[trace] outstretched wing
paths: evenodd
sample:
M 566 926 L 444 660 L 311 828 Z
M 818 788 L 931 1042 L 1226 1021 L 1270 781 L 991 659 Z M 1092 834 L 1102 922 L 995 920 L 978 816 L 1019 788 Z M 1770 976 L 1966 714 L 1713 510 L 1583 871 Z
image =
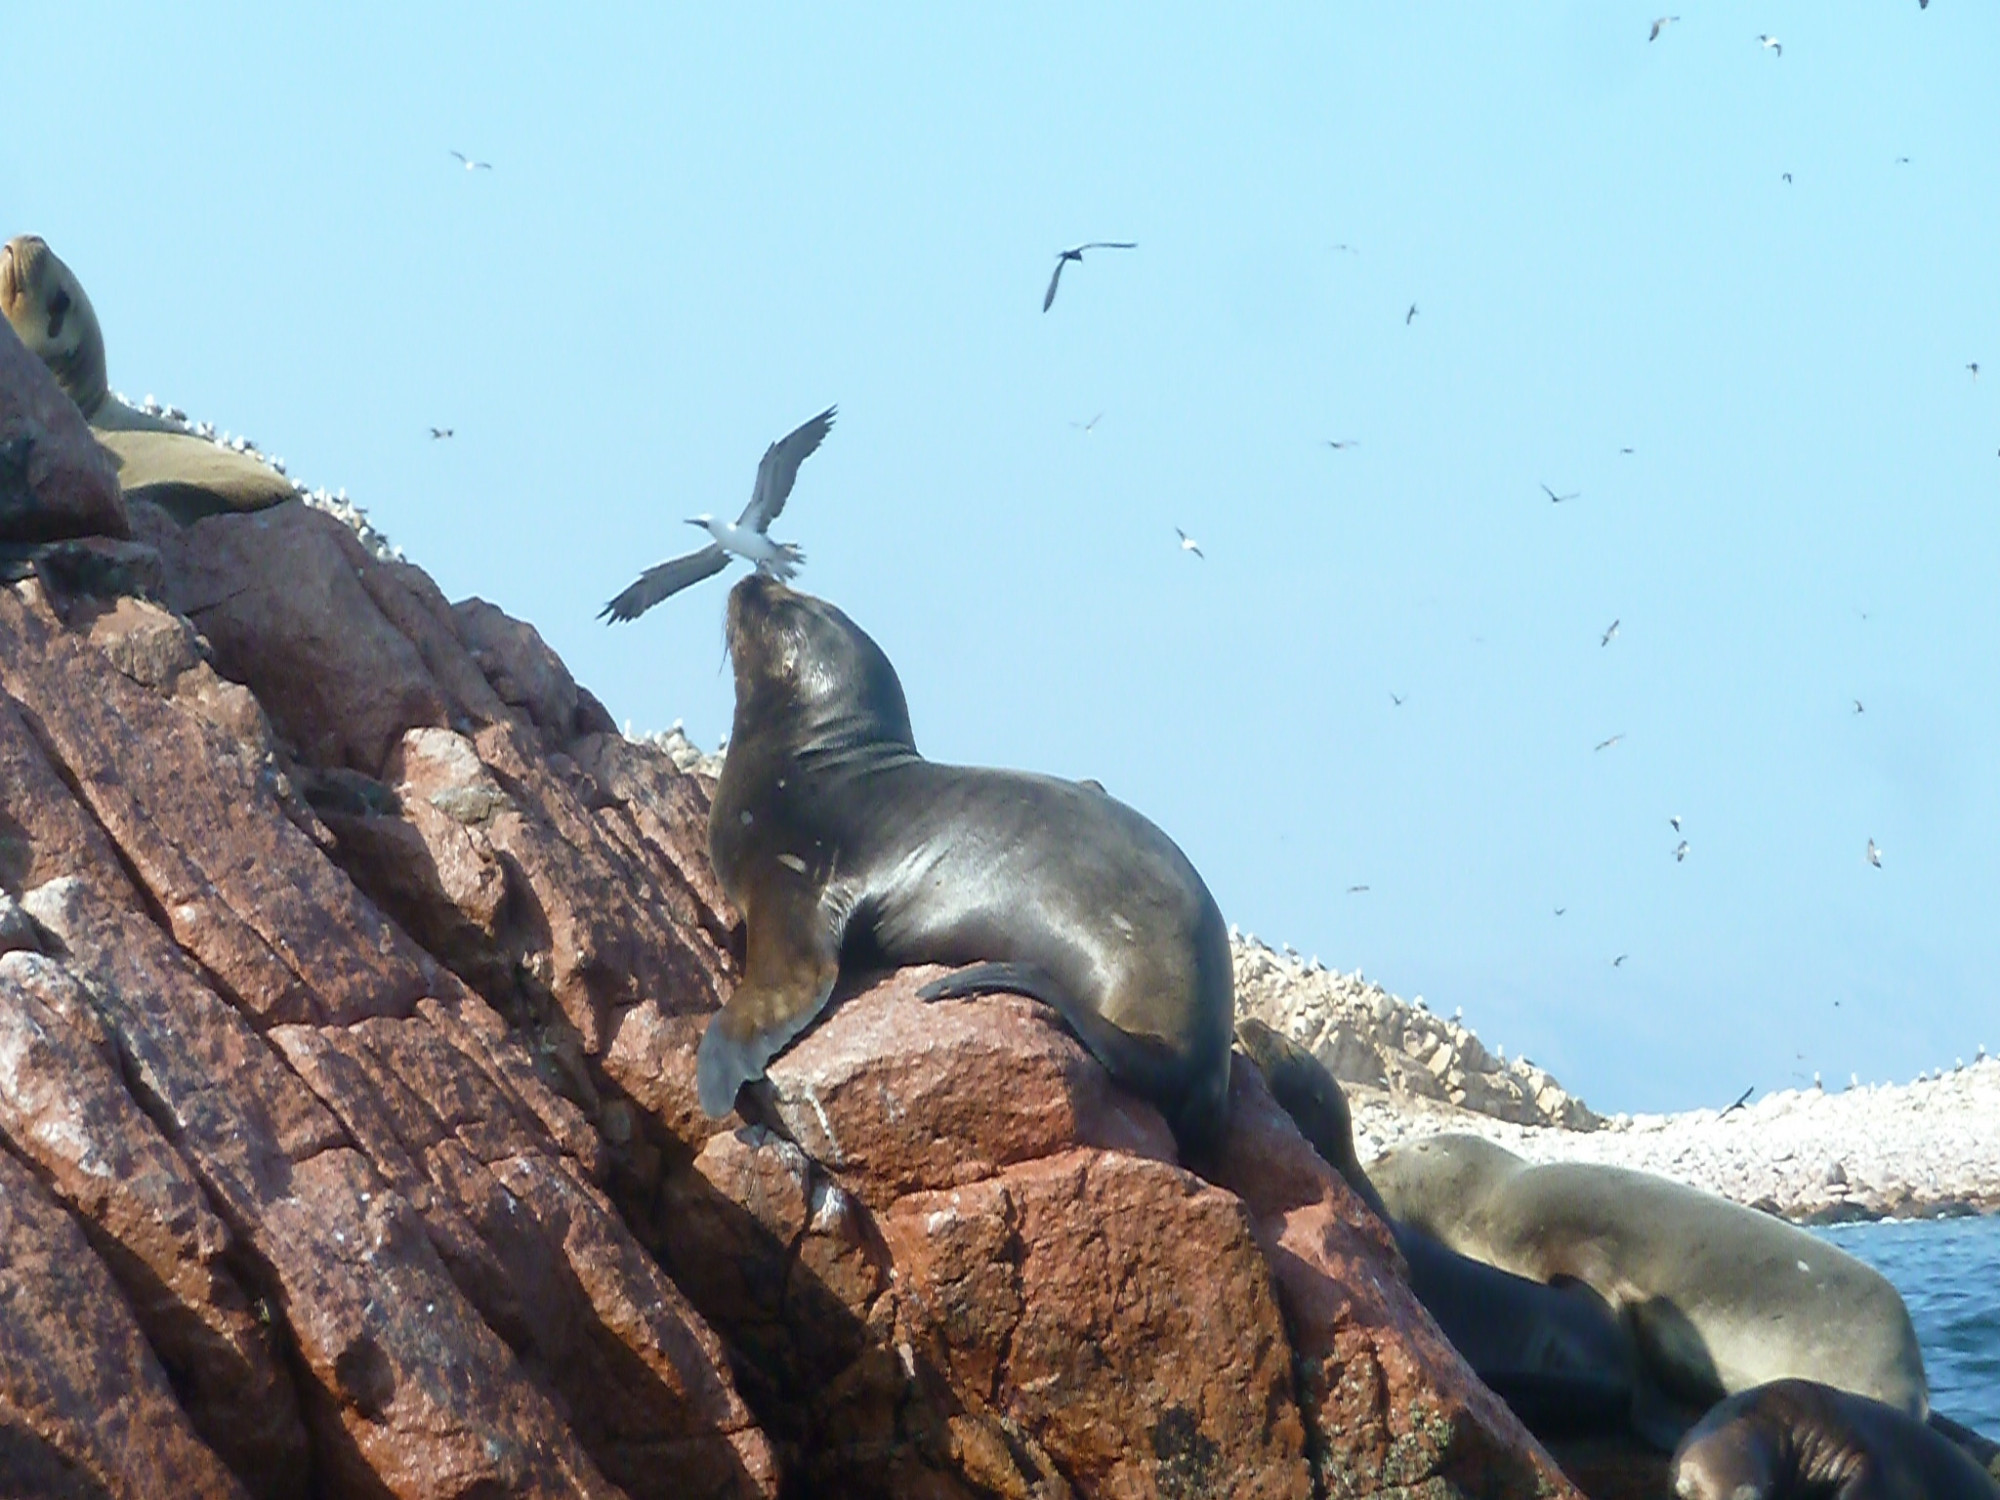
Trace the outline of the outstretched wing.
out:
M 1059 255 L 1045 294 L 1042 310 L 1046 313 L 1050 308 L 1056 295 L 1061 275 L 1068 256 Z
M 1100 248 L 1137 248 L 1137 242 L 1089 242 L 1078 247 L 1079 251 Z
M 598 617 L 613 623 L 632 620 L 657 603 L 688 586 L 720 571 L 727 564 L 728 554 L 719 544 L 712 543 L 698 551 L 663 563 L 647 570 L 629 587 L 605 606 Z
M 738 526 L 751 526 L 761 534 L 782 511 L 803 461 L 819 447 L 833 424 L 838 407 L 830 407 L 768 447 L 760 463 L 752 497 L 739 519 Z

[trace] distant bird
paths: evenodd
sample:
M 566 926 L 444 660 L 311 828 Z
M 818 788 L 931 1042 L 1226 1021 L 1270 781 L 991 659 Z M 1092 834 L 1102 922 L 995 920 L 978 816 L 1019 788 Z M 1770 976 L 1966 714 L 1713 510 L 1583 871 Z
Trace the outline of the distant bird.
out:
M 1782 44 L 1776 37 L 1768 34 L 1761 34 L 1758 39 L 1762 47 L 1773 50 L 1777 57 L 1782 57 Z
M 1566 905 L 1553 908 L 1555 917 L 1562 917 L 1566 912 Z
M 1789 171 L 1781 173 L 1781 180 L 1786 184 L 1792 184 L 1793 180 L 1793 174 Z
M 1677 15 L 1669 15 L 1660 17 L 1653 21 L 1648 39 L 1649 42 L 1655 41 L 1659 36 L 1671 23 L 1676 22 L 1680 19 Z
M 1054 301 L 1063 269 L 1067 263 L 1074 261 L 1080 264 L 1086 250 L 1107 248 L 1126 249 L 1137 248 L 1136 242 L 1088 242 L 1079 246 L 1058 252 L 1057 261 L 1045 294 L 1042 310 L 1046 313 Z
M 1627 959 L 1630 955 L 1622 953 L 1613 959 L 1613 967 L 1620 967 Z
M 1971 374 L 1976 381 L 1980 372 L 1980 364 L 1976 361 L 1968 363 L 1965 367 Z
M 1594 746 L 1594 751 L 1599 751 L 1612 747 L 1621 742 L 1624 737 L 1623 732 L 1612 736 Z
M 1894 159 L 1894 164 L 1902 165 L 1911 163 L 1911 158 L 1908 156 L 1899 156 Z
M 1392 706 L 1399 707 L 1406 701 L 1406 695 L 1400 696 L 1396 694 L 1392 691 L 1391 695 L 1392 699 Z
M 1370 891 L 1370 886 L 1365 884 L 1353 885 L 1347 888 L 1347 894 L 1365 893 Z
M 631 620 L 665 598 L 722 570 L 732 554 L 745 558 L 762 571 L 783 579 L 790 579 L 805 555 L 794 545 L 772 541 L 766 534 L 769 525 L 781 514 L 803 460 L 817 450 L 833 424 L 838 407 L 830 407 L 769 446 L 759 464 L 752 497 L 736 523 L 728 524 L 705 514 L 686 522 L 706 529 L 714 539 L 712 544 L 644 571 L 635 583 L 607 604 L 598 616 L 613 623 Z
M 454 436 L 454 429 L 432 426 L 428 429 L 432 440 L 448 439 Z
M 1073 421 L 1069 424 L 1087 434 L 1093 431 L 1104 412 L 1100 412 L 1087 422 L 1077 422 Z
M 458 160 L 467 171 L 484 170 L 492 170 L 491 164 L 483 161 L 475 161 L 464 154 L 454 149 L 449 154 Z
M 1330 247 L 1336 252 L 1358 255 L 1358 250 L 1348 243 L 1342 242 Z
M 1558 494 L 1544 482 L 1540 486 L 1553 503 L 1563 503 L 1580 497 L 1580 492 L 1571 492 L 1567 494 Z
M 1620 619 L 1614 619 L 1602 634 L 1600 642 L 1601 647 L 1608 646 L 1610 640 L 1617 636 L 1620 624 Z
M 1176 527 L 1176 532 L 1180 540 L 1180 548 L 1185 552 L 1191 553 L 1197 557 L 1205 560 L 1205 555 L 1198 544 L 1183 531 Z
M 1690 846 L 1687 840 L 1683 839 L 1673 851 L 1676 862 L 1684 862 L 1685 858 L 1689 851 Z
M 1721 1113 L 1725 1116 L 1744 1107 L 1755 1091 L 1755 1085 L 1745 1090 L 1738 1098 Z
M 1407 327 L 1412 323 L 1419 310 L 1417 305 L 1413 302 L 1406 313 L 1405 322 Z
M 1634 447 L 1627 446 L 1619 448 L 1619 452 L 1623 455 L 1633 455 L 1635 451 Z
M 1882 868 L 1882 852 L 1871 836 L 1868 840 L 1865 855 L 1868 862 L 1876 868 Z
M 1358 440 L 1349 439 L 1345 440 L 1325 440 L 1328 447 L 1336 451 L 1358 446 Z
M 1853 700 L 1853 712 L 1858 715 L 1864 713 L 1865 709 L 1862 701 L 1858 699 Z
M 1682 827 L 1682 820 L 1680 815 L 1670 815 L 1670 824 L 1675 832 L 1680 832 Z

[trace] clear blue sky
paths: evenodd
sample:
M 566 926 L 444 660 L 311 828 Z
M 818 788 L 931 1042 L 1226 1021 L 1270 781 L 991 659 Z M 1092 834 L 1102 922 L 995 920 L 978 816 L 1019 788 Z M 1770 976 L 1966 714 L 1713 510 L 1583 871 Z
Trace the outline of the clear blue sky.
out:
M 452 598 L 478 594 L 533 622 L 619 718 L 717 741 L 732 709 L 720 642 L 723 578 L 613 630 L 594 615 L 640 569 L 697 541 L 683 517 L 741 507 L 763 445 L 833 401 L 842 415 L 774 531 L 808 551 L 803 585 L 839 603 L 890 652 L 928 755 L 1098 778 L 1181 842 L 1234 922 L 1464 1017 L 1607 1109 L 1684 1107 L 1825 1076 L 1899 1079 L 2000 1041 L 2000 693 L 2000 109 L 2000 8 L 1980 0 L 1701 6 L 1648 44 L 1651 9 L 1583 0 L 1547 6 L 1073 6 L 513 8 L 80 7 L 11 65 L 0 231 L 42 233 L 82 276 L 107 327 L 113 383 L 254 437 L 311 483 L 345 487 Z M 1052 313 L 1038 305 L 1057 248 L 1097 237 L 1141 243 L 1070 268 Z

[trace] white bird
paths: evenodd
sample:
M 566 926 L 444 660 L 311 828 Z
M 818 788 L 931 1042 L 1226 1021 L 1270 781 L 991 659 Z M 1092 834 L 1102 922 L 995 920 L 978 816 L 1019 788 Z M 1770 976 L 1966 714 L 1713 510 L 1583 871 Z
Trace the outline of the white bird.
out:
M 1620 620 L 1615 618 L 1602 634 L 1600 642 L 1601 647 L 1608 646 L 1610 640 L 1616 637 L 1619 631 Z
M 1197 542 L 1176 526 L 1176 532 L 1180 540 L 1180 549 L 1205 560 L 1205 556 Z
M 476 161 L 470 158 L 463 153 L 453 149 L 448 153 L 458 160 L 467 171 L 484 170 L 492 170 L 491 164 L 483 161 Z
M 732 554 L 747 559 L 761 571 L 785 580 L 792 577 L 805 556 L 795 545 L 772 541 L 766 534 L 769 525 L 781 514 L 803 460 L 817 450 L 833 424 L 837 408 L 830 407 L 769 446 L 759 464 L 752 497 L 736 523 L 726 523 L 706 514 L 690 519 L 687 523 L 705 528 L 714 539 L 712 544 L 644 571 L 636 582 L 606 605 L 599 615 L 614 623 L 634 619 L 650 607 L 686 587 L 721 571 Z
M 1690 849 L 1688 841 L 1683 839 L 1672 852 L 1677 862 L 1683 862 Z
M 1762 47 L 1773 50 L 1776 57 L 1782 57 L 1782 44 L 1776 37 L 1768 34 L 1761 34 L 1758 39 Z
M 1871 836 L 1867 842 L 1865 857 L 1870 864 L 1877 868 L 1882 868 L 1882 852 Z
M 1668 15 L 1657 18 L 1652 24 L 1648 40 L 1655 41 L 1668 25 L 1681 19 L 1676 15 Z
M 1087 242 L 1087 243 L 1058 252 L 1057 261 L 1045 294 L 1042 310 L 1046 313 L 1054 301 L 1062 272 L 1066 264 L 1072 261 L 1080 264 L 1085 251 L 1093 249 L 1115 248 L 1120 249 L 1138 248 L 1136 242 Z

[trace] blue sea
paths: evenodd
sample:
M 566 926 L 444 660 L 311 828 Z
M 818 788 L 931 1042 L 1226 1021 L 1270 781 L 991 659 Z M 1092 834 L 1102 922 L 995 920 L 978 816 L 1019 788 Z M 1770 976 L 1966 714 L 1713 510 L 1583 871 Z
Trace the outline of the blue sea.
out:
M 1841 1225 L 1814 1231 L 1881 1272 L 1902 1292 L 1923 1352 L 1933 1408 L 1991 1438 L 2000 1439 L 2000 1214 L 1986 1217 Z

